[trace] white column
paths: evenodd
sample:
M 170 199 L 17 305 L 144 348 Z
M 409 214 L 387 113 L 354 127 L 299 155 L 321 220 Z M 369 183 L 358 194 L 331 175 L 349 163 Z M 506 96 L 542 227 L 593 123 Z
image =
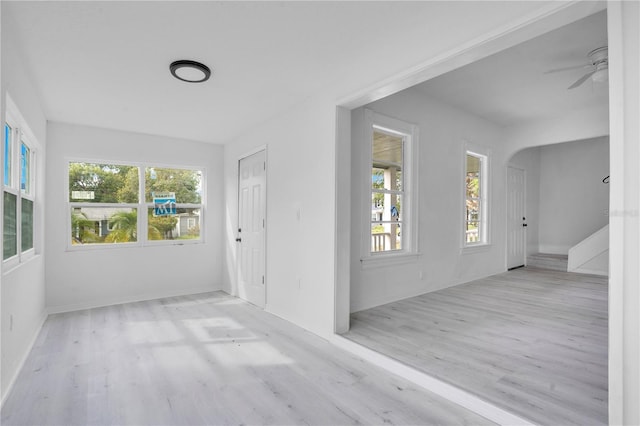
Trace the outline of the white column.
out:
M 609 423 L 617 425 L 640 425 L 640 261 L 640 174 L 637 167 L 640 162 L 640 70 L 640 3 L 633 1 L 609 1 L 608 6 L 610 143 L 610 248 L 609 315 Z

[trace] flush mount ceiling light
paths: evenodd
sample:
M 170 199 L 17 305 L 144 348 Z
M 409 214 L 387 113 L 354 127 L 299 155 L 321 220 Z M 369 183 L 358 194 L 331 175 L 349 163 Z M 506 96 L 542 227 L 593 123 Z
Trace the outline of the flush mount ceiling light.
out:
M 171 74 L 176 78 L 183 81 L 193 83 L 199 83 L 208 80 L 211 74 L 211 70 L 205 65 L 201 63 L 189 60 L 179 60 L 171 63 L 170 68 Z

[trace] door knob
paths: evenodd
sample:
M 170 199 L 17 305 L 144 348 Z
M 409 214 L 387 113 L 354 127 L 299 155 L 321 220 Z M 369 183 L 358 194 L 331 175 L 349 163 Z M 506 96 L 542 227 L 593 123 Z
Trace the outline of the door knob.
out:
M 241 242 L 241 238 L 236 238 L 235 242 L 236 241 L 237 242 Z
M 526 227 L 528 226 L 528 225 L 526 223 L 521 226 Z

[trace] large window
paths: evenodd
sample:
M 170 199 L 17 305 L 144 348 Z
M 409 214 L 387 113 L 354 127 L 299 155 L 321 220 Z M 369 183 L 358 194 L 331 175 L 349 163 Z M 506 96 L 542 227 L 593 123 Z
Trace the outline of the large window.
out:
M 34 253 L 34 215 L 35 193 L 33 183 L 33 173 L 34 153 L 32 139 L 29 131 L 12 102 L 8 100 L 8 114 L 5 121 L 3 136 L 3 185 L 3 261 L 18 263 Z
M 464 237 L 463 242 L 465 246 L 470 246 L 486 244 L 488 242 L 487 209 L 487 186 L 488 156 L 469 151 L 466 151 L 465 156 L 465 167 L 464 178 L 465 192 L 464 215 Z
M 365 258 L 374 258 L 382 254 L 391 254 L 412 253 L 416 251 L 416 225 L 414 220 L 415 214 L 412 209 L 416 204 L 411 190 L 413 182 L 412 175 L 417 128 L 412 125 L 368 111 L 366 112 L 367 139 L 370 153 L 367 170 L 367 221 Z
M 148 165 L 131 165 L 75 161 L 69 163 L 69 197 L 71 232 L 69 243 L 73 247 L 122 244 L 133 245 L 163 241 L 182 243 L 189 241 L 201 241 L 202 213 L 203 209 L 202 200 L 203 174 L 201 170 L 181 168 L 156 167 Z

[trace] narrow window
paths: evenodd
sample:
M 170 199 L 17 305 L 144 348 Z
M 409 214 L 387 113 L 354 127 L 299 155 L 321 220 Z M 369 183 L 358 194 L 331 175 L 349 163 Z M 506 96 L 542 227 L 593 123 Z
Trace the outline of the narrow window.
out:
M 21 143 L 20 160 L 20 187 L 22 192 L 28 194 L 30 193 L 30 190 L 31 152 L 30 148 L 23 142 Z
M 12 176 L 12 169 L 11 165 L 12 161 L 12 134 L 13 130 L 9 125 L 5 123 L 4 134 L 4 186 L 11 186 L 12 182 L 11 178 Z
M 405 199 L 404 182 L 405 145 L 406 135 L 396 133 L 374 126 L 372 145 L 371 190 L 371 252 L 381 252 L 402 250 L 406 247 L 403 236 L 406 226 L 403 213 L 403 203 Z
M 34 152 L 32 148 L 33 138 L 28 127 L 12 102 L 8 100 L 7 116 L 5 120 L 3 150 L 4 157 L 3 166 L 4 171 L 3 218 L 3 261 L 9 261 L 16 264 L 21 262 L 29 255 L 33 255 L 34 243 L 34 219 L 35 193 L 33 185 L 33 166 Z
M 469 246 L 483 244 L 487 244 L 487 181 L 487 156 L 468 151 L 467 150 L 465 162 L 465 173 L 464 177 L 465 185 L 464 228 L 464 245 Z
M 5 123 L 4 134 L 4 184 L 5 188 L 3 198 L 3 260 L 9 259 L 17 254 L 17 225 L 16 221 L 17 215 L 17 195 L 11 192 L 12 176 L 12 154 L 13 130 L 11 126 Z

